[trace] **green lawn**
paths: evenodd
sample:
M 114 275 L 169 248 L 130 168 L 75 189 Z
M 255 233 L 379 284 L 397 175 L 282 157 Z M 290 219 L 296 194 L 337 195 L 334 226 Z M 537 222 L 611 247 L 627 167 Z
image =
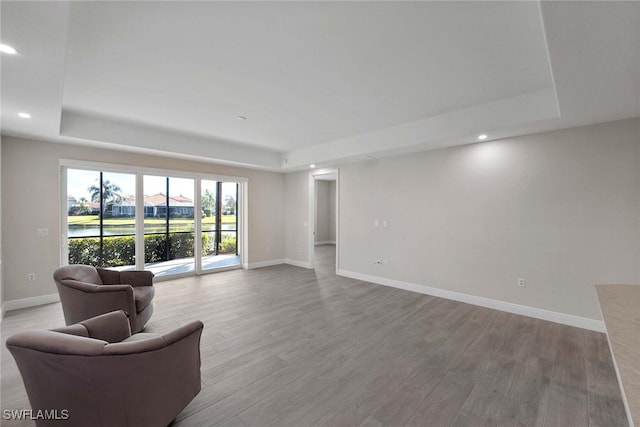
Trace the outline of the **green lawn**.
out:
M 79 216 L 68 216 L 68 225 L 99 226 L 99 215 L 81 215 Z M 113 225 L 113 226 L 135 224 L 135 218 L 107 218 L 102 222 L 106 225 Z M 173 225 L 183 224 L 186 225 L 193 223 L 193 219 L 185 218 L 171 218 L 169 222 Z M 167 221 L 163 218 L 145 218 L 144 220 L 145 224 L 152 225 L 163 225 Z M 222 215 L 222 223 L 236 223 L 236 215 Z M 215 217 L 206 217 L 201 219 L 203 224 L 215 224 Z

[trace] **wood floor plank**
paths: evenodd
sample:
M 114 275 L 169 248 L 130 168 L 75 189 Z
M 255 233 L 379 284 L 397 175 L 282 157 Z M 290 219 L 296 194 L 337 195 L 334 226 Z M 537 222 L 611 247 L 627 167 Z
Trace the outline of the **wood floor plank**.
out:
M 205 323 L 201 344 L 202 391 L 175 419 L 173 426 L 279 427 L 330 426 L 476 426 L 481 425 L 522 426 L 561 425 L 623 426 L 627 423 L 604 335 L 583 330 L 365 282 L 335 275 L 335 246 L 325 245 L 316 247 L 316 270 L 281 265 L 253 270 L 238 270 L 156 283 L 155 313 L 147 327 L 147 332 L 166 332 L 197 318 Z M 30 328 L 53 328 L 64 324 L 60 303 L 8 312 L 1 325 L 2 343 L 13 333 Z M 20 374 L 7 349 L 3 345 L 0 364 L 2 409 L 28 409 L 29 405 Z M 33 426 L 31 421 L 3 421 L 3 426 Z
M 462 372 L 468 377 L 478 377 L 477 381 L 458 413 L 452 425 L 459 426 L 473 425 L 482 426 L 494 426 L 498 423 L 502 409 L 512 383 L 514 381 L 521 358 L 529 351 L 532 345 L 531 334 L 534 321 L 529 319 L 512 322 L 513 315 L 502 313 L 485 334 L 481 334 L 477 344 L 473 346 L 464 359 L 467 363 L 467 368 Z M 485 360 L 483 368 L 481 360 Z
M 570 425 L 589 425 L 588 412 L 587 379 L 585 365 L 584 330 L 579 330 L 566 326 L 560 326 L 560 335 L 557 346 L 557 351 L 550 383 L 549 399 L 544 426 L 559 427 Z
M 548 322 L 538 322 L 534 338 L 531 340 L 532 344 L 528 354 L 522 356 L 518 371 L 510 388 L 501 412 L 498 426 L 543 426 L 545 418 L 548 400 L 549 389 L 553 365 L 556 355 L 557 341 L 559 336 L 558 325 Z

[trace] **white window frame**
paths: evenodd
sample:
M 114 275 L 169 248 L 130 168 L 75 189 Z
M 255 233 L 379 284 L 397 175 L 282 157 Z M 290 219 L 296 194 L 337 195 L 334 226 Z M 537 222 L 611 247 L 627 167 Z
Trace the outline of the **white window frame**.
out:
M 68 265 L 68 248 L 67 169 L 76 169 L 103 172 L 125 173 L 135 175 L 136 183 L 135 251 L 136 259 L 136 269 L 144 269 L 144 259 L 143 255 L 144 241 L 144 215 L 138 214 L 144 211 L 144 190 L 143 179 L 145 175 L 194 179 L 194 232 L 200 237 L 202 228 L 200 216 L 195 214 L 201 211 L 201 179 L 226 182 L 234 182 L 238 183 L 237 218 L 237 237 L 236 241 L 240 262 L 238 266 L 202 270 L 202 246 L 200 238 L 195 238 L 194 259 L 194 273 L 198 275 L 239 268 L 247 268 L 247 261 L 248 237 L 246 236 L 248 220 L 248 178 L 244 177 L 159 168 L 141 167 L 133 165 L 127 165 L 70 159 L 59 159 L 60 181 L 60 223 L 61 237 L 60 266 Z M 165 276 L 172 279 L 184 275 L 193 275 L 190 273 Z

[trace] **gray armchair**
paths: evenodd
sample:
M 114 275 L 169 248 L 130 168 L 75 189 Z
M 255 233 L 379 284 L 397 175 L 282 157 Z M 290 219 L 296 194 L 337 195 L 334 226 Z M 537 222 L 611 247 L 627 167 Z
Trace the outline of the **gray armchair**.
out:
M 200 363 L 200 341 L 203 325 L 201 321 L 194 321 L 164 335 L 143 333 L 131 335 L 127 317 L 121 310 L 92 318 L 73 325 L 53 330 L 30 330 L 8 337 L 6 344 L 18 365 L 33 411 L 50 411 L 67 418 L 62 424 L 70 426 L 167 426 L 201 390 Z M 60 425 L 60 420 L 38 419 L 37 426 Z
M 70 325 L 98 315 L 116 310 L 122 310 L 127 314 L 130 324 L 132 333 L 141 332 L 153 313 L 153 299 L 155 292 L 153 285 L 153 273 L 149 271 L 119 271 L 103 269 L 85 265 L 69 265 L 57 269 L 54 273 L 54 277 L 62 305 L 66 324 Z

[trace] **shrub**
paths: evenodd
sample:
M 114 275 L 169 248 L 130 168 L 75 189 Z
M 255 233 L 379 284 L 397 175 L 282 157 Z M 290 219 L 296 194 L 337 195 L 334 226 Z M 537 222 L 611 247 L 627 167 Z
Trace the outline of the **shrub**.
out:
M 236 237 L 230 234 L 222 234 L 219 252 L 223 254 L 236 253 L 237 241 Z
M 85 238 L 81 239 L 69 239 L 69 264 L 86 264 L 95 266 L 99 266 L 100 262 L 99 258 L 100 244 L 99 238 Z
M 166 237 L 163 233 L 163 235 L 145 235 L 144 244 L 145 242 L 145 263 L 149 263 L 162 261 L 166 260 Z
M 100 263 L 100 239 L 94 237 L 73 239 L 69 239 L 69 264 L 85 264 L 100 267 L 114 267 L 130 265 L 135 265 L 135 236 L 125 236 L 123 237 L 103 237 L 103 261 Z M 194 233 L 169 233 L 169 259 L 185 258 L 194 256 Z M 166 235 L 160 234 L 158 235 L 145 235 L 145 263 L 166 261 Z M 203 233 L 202 240 L 202 248 L 208 248 L 211 243 L 211 238 L 207 233 Z
M 124 237 L 105 237 L 103 240 L 103 265 L 108 266 L 115 267 L 129 265 L 135 265 L 135 240 L 134 236 L 128 236 Z

